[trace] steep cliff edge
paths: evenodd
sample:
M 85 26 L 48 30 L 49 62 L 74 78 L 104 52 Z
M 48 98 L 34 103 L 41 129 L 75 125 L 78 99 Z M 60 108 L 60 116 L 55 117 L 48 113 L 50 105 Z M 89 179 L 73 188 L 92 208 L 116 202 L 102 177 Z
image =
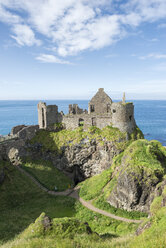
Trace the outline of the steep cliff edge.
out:
M 111 212 L 116 212 L 117 209 L 121 209 L 129 211 L 138 211 L 142 212 L 149 213 L 151 204 L 155 196 L 162 192 L 162 183 L 165 179 L 166 175 L 166 149 L 157 141 L 148 141 L 143 139 L 132 142 L 124 151 L 116 157 L 115 157 L 112 165 L 109 169 L 103 172 L 99 175 L 91 178 L 82 183 L 81 188 L 80 195 L 86 200 L 92 200 L 94 204 L 98 207 Z
M 57 132 L 50 132 L 43 130 L 39 131 L 35 137 L 31 141 L 29 145 L 29 151 L 30 149 L 34 157 L 39 156 L 43 158 L 51 161 L 58 169 L 73 173 L 75 184 L 87 178 L 100 173 L 111 166 L 113 158 L 122 152 L 130 144 L 133 139 L 137 139 L 137 137 L 144 137 L 139 129 L 135 130 L 132 137 L 128 137 L 127 133 L 121 133 L 118 129 L 108 126 L 102 129 L 91 127 L 85 132 L 82 127 L 76 129 L 72 131 L 70 130 L 64 130 Z
M 108 202 L 113 206 L 117 208 L 122 208 L 129 211 L 136 210 L 145 212 L 149 212 L 150 205 L 155 195 L 155 191 L 157 184 L 162 181 L 166 172 L 166 151 L 164 147 L 157 141 L 138 140 L 134 142 L 125 150 L 123 155 L 113 174 L 116 179 L 116 183 L 109 197 L 108 198 Z

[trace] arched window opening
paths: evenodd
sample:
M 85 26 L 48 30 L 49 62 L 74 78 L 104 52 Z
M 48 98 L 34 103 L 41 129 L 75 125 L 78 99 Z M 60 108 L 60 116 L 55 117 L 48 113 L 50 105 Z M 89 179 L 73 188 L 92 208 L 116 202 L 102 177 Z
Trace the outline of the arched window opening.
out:
M 90 112 L 95 112 L 95 106 L 94 105 L 90 105 Z
M 109 104 L 107 104 L 107 113 L 109 113 L 111 109 L 111 105 Z
M 44 109 L 42 107 L 42 128 L 45 128 L 45 124 L 44 113 Z
M 96 117 L 93 117 L 92 120 L 92 126 L 96 126 L 97 125 L 96 122 Z

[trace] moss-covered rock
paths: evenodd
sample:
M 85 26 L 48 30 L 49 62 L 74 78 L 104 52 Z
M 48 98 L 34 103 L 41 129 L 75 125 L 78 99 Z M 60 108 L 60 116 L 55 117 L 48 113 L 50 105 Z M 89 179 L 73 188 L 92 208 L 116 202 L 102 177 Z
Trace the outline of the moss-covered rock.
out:
M 115 179 L 116 177 L 116 182 L 109 197 L 108 198 L 108 202 L 113 206 L 117 208 L 122 208 L 129 211 L 136 210 L 145 212 L 149 211 L 150 205 L 154 196 L 154 190 L 157 184 L 163 180 L 163 177 L 166 171 L 166 151 L 158 141 L 137 140 L 130 145 L 124 152 L 122 158 L 116 160 L 116 165 L 114 162 L 114 170 L 113 175 Z
M 55 218 L 51 220 L 45 213 L 42 213 L 36 220 L 36 221 L 29 226 L 21 235 L 21 238 L 33 238 L 45 236 L 47 235 L 52 236 L 56 238 L 73 238 L 75 235 L 80 234 L 92 234 L 92 231 L 88 224 L 80 221 L 77 219 L 73 217 L 74 218 L 63 217 L 65 218 Z

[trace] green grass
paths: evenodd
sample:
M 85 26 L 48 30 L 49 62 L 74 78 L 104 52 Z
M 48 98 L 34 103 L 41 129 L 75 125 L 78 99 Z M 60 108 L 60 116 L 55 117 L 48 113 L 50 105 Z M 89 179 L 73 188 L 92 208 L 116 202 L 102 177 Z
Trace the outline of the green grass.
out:
M 82 221 L 87 221 L 90 226 L 92 230 L 93 231 L 98 233 L 101 235 L 105 235 L 107 234 L 114 237 L 118 237 L 130 234 L 135 232 L 138 226 L 138 224 L 122 222 L 102 215 L 92 211 L 88 209 L 83 206 L 78 202 L 76 202 L 75 206 L 76 212 L 75 217 Z
M 161 248 L 165 248 L 166 246 L 166 206 L 162 207 L 161 204 L 163 197 L 165 197 L 165 189 L 160 197 L 155 197 L 151 205 L 151 210 L 153 215 L 151 219 L 149 220 L 151 224 L 150 228 L 146 229 L 142 234 L 137 237 L 136 237 L 131 241 L 130 242 L 130 247 L 141 248 L 147 247 L 150 248 L 156 248 L 154 247 Z
M 93 231 L 108 237 L 107 241 L 102 240 L 98 241 L 93 240 L 94 245 L 101 244 L 109 244 L 108 240 L 111 240 L 112 237 L 117 237 L 135 231 L 137 225 L 124 223 L 95 213 L 87 209 L 73 199 L 68 197 L 63 197 L 61 196 L 57 197 L 51 196 L 41 191 L 31 180 L 21 173 L 13 166 L 9 164 L 0 163 L 0 167 L 5 167 L 5 171 L 6 175 L 4 183 L 0 187 L 0 211 L 1 215 L 0 222 L 0 245 L 8 241 L 8 243 L 3 247 L 10 247 L 10 242 L 12 247 L 40 247 L 41 243 L 45 247 L 53 247 L 53 241 L 60 247 L 60 243 L 63 245 L 62 243 L 71 245 L 65 247 L 75 247 L 72 245 L 79 244 L 78 247 L 86 247 L 85 244 L 91 244 L 91 239 L 89 236 L 85 235 L 76 237 L 73 241 L 67 237 L 63 241 L 60 237 L 55 242 L 55 238 L 46 237 L 33 238 L 30 240 L 26 238 L 19 240 L 17 235 L 24 230 L 43 212 L 52 218 L 70 217 L 74 217 L 84 222 L 88 222 Z
M 81 187 L 80 192 L 80 196 L 86 200 L 91 200 L 100 195 L 104 187 L 111 179 L 112 172 L 111 169 L 110 169 L 103 171 L 100 175 L 96 175 L 86 180 L 82 183 L 80 185 Z
M 159 201 L 156 197 L 151 206 L 153 217 L 148 221 L 151 221 L 151 227 L 143 232 L 140 236 L 136 237 L 134 234 L 138 226 L 137 224 L 121 222 L 93 212 L 82 206 L 79 202 L 67 197 L 52 197 L 42 192 L 26 177 L 9 164 L 0 163 L 0 167 L 5 167 L 6 176 L 5 181 L 0 187 L 0 211 L 1 215 L 0 222 L 0 242 L 1 248 L 40 248 L 58 248 L 89 248 L 93 247 L 100 248 L 123 248 L 141 248 L 145 247 L 152 248 L 156 247 L 162 248 L 166 248 L 166 240 L 165 236 L 166 232 L 166 207 L 161 207 L 161 198 L 165 196 L 165 188 Z M 52 222 L 53 226 L 47 231 L 40 226 L 40 221 L 43 215 L 40 215 L 43 211 L 52 218 Z M 99 236 L 95 234 L 89 235 L 86 232 L 84 224 L 87 221 L 93 232 L 97 232 L 101 235 Z M 103 178 L 107 179 L 107 171 L 103 177 Z M 99 184 L 99 179 L 95 180 L 96 184 Z M 41 216 L 32 224 L 38 216 Z M 93 186 L 95 188 L 95 182 Z M 71 218 L 66 218 L 67 216 Z
M 100 196 L 92 202 L 93 205 L 99 208 L 116 215 L 119 216 L 130 219 L 138 219 L 143 218 L 148 216 L 148 214 L 146 213 L 141 212 L 137 211 L 133 211 L 129 212 L 119 208 L 116 208 L 112 206 L 105 200 L 104 195 L 102 195 Z
M 38 131 L 34 138 L 31 140 L 31 144 L 33 144 L 38 143 L 42 145 L 42 149 L 48 151 L 46 150 L 57 152 L 55 153 L 61 154 L 62 150 L 61 148 L 64 146 L 70 146 L 75 144 L 79 144 L 82 140 L 87 139 L 89 140 L 89 143 L 92 139 L 96 139 L 99 142 L 101 146 L 104 145 L 104 140 L 111 141 L 121 150 L 124 150 L 130 143 L 130 141 L 126 141 L 126 133 L 122 133 L 116 128 L 110 127 L 112 126 L 108 126 L 102 129 L 102 130 L 96 127 L 90 127 L 87 131 L 83 130 L 83 127 L 76 128 L 75 130 L 62 130 L 58 132 L 52 132 L 44 130 L 42 130 Z M 137 138 L 137 133 L 141 132 L 138 128 L 134 131 L 134 135 L 129 139 L 133 140 Z
M 50 190 L 54 190 L 56 185 L 57 188 L 57 191 L 63 191 L 73 186 L 73 184 L 71 180 L 61 171 L 56 168 L 50 161 L 41 160 L 37 160 L 33 161 L 29 160 L 30 161 L 25 162 L 22 164 L 22 168 L 24 169 L 37 179 L 41 184 Z
M 4 183 L 0 187 L 0 242 L 8 240 L 12 238 L 17 234 L 22 231 L 38 217 L 43 211 L 47 213 L 50 217 L 63 217 L 67 216 L 69 217 L 75 215 L 74 203 L 75 205 L 75 200 L 67 197 L 55 197 L 51 196 L 46 193 L 42 192 L 32 181 L 12 166 L 8 164 L 3 164 L 5 167 L 5 174 L 6 174 Z
M 37 247 L 35 248 L 42 247 L 67 247 L 65 248 L 72 247 L 104 247 L 119 247 L 118 243 L 122 244 L 122 243 L 126 244 L 128 242 L 127 239 L 123 239 L 120 243 L 119 236 L 127 235 L 133 233 L 138 225 L 125 223 L 108 218 L 92 212 L 85 208 L 79 203 L 76 203 L 76 211 L 77 213 L 74 218 L 56 218 L 52 219 L 52 226 L 45 230 L 41 224 L 43 214 L 32 224 L 22 233 L 13 240 L 6 243 L 2 248 L 6 248 Z M 93 232 L 92 234 L 87 234 L 87 230 L 85 222 L 89 223 Z M 117 239 L 117 242 L 113 241 L 113 239 Z M 112 246 L 113 242 L 117 245 Z M 100 233 L 100 236 L 94 232 Z
M 124 157 L 126 157 L 125 161 L 128 170 L 132 169 L 133 170 L 138 170 L 138 171 L 142 169 L 146 170 L 147 174 L 151 176 L 152 177 L 156 177 L 157 174 L 163 175 L 166 171 L 166 151 L 160 142 L 156 141 L 138 140 L 134 142 L 125 150 L 124 155 Z

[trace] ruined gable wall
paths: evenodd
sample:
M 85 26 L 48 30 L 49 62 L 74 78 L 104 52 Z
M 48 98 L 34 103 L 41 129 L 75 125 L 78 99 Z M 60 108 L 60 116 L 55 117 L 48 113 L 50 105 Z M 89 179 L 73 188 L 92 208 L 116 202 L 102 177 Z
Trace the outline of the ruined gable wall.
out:
M 108 105 L 111 105 L 112 104 L 112 100 L 111 99 L 104 91 L 104 89 L 100 88 L 96 94 L 91 100 L 89 103 L 88 113 L 91 113 L 91 105 L 94 105 L 94 113 L 101 114 L 110 112 L 110 109 L 109 111 Z

